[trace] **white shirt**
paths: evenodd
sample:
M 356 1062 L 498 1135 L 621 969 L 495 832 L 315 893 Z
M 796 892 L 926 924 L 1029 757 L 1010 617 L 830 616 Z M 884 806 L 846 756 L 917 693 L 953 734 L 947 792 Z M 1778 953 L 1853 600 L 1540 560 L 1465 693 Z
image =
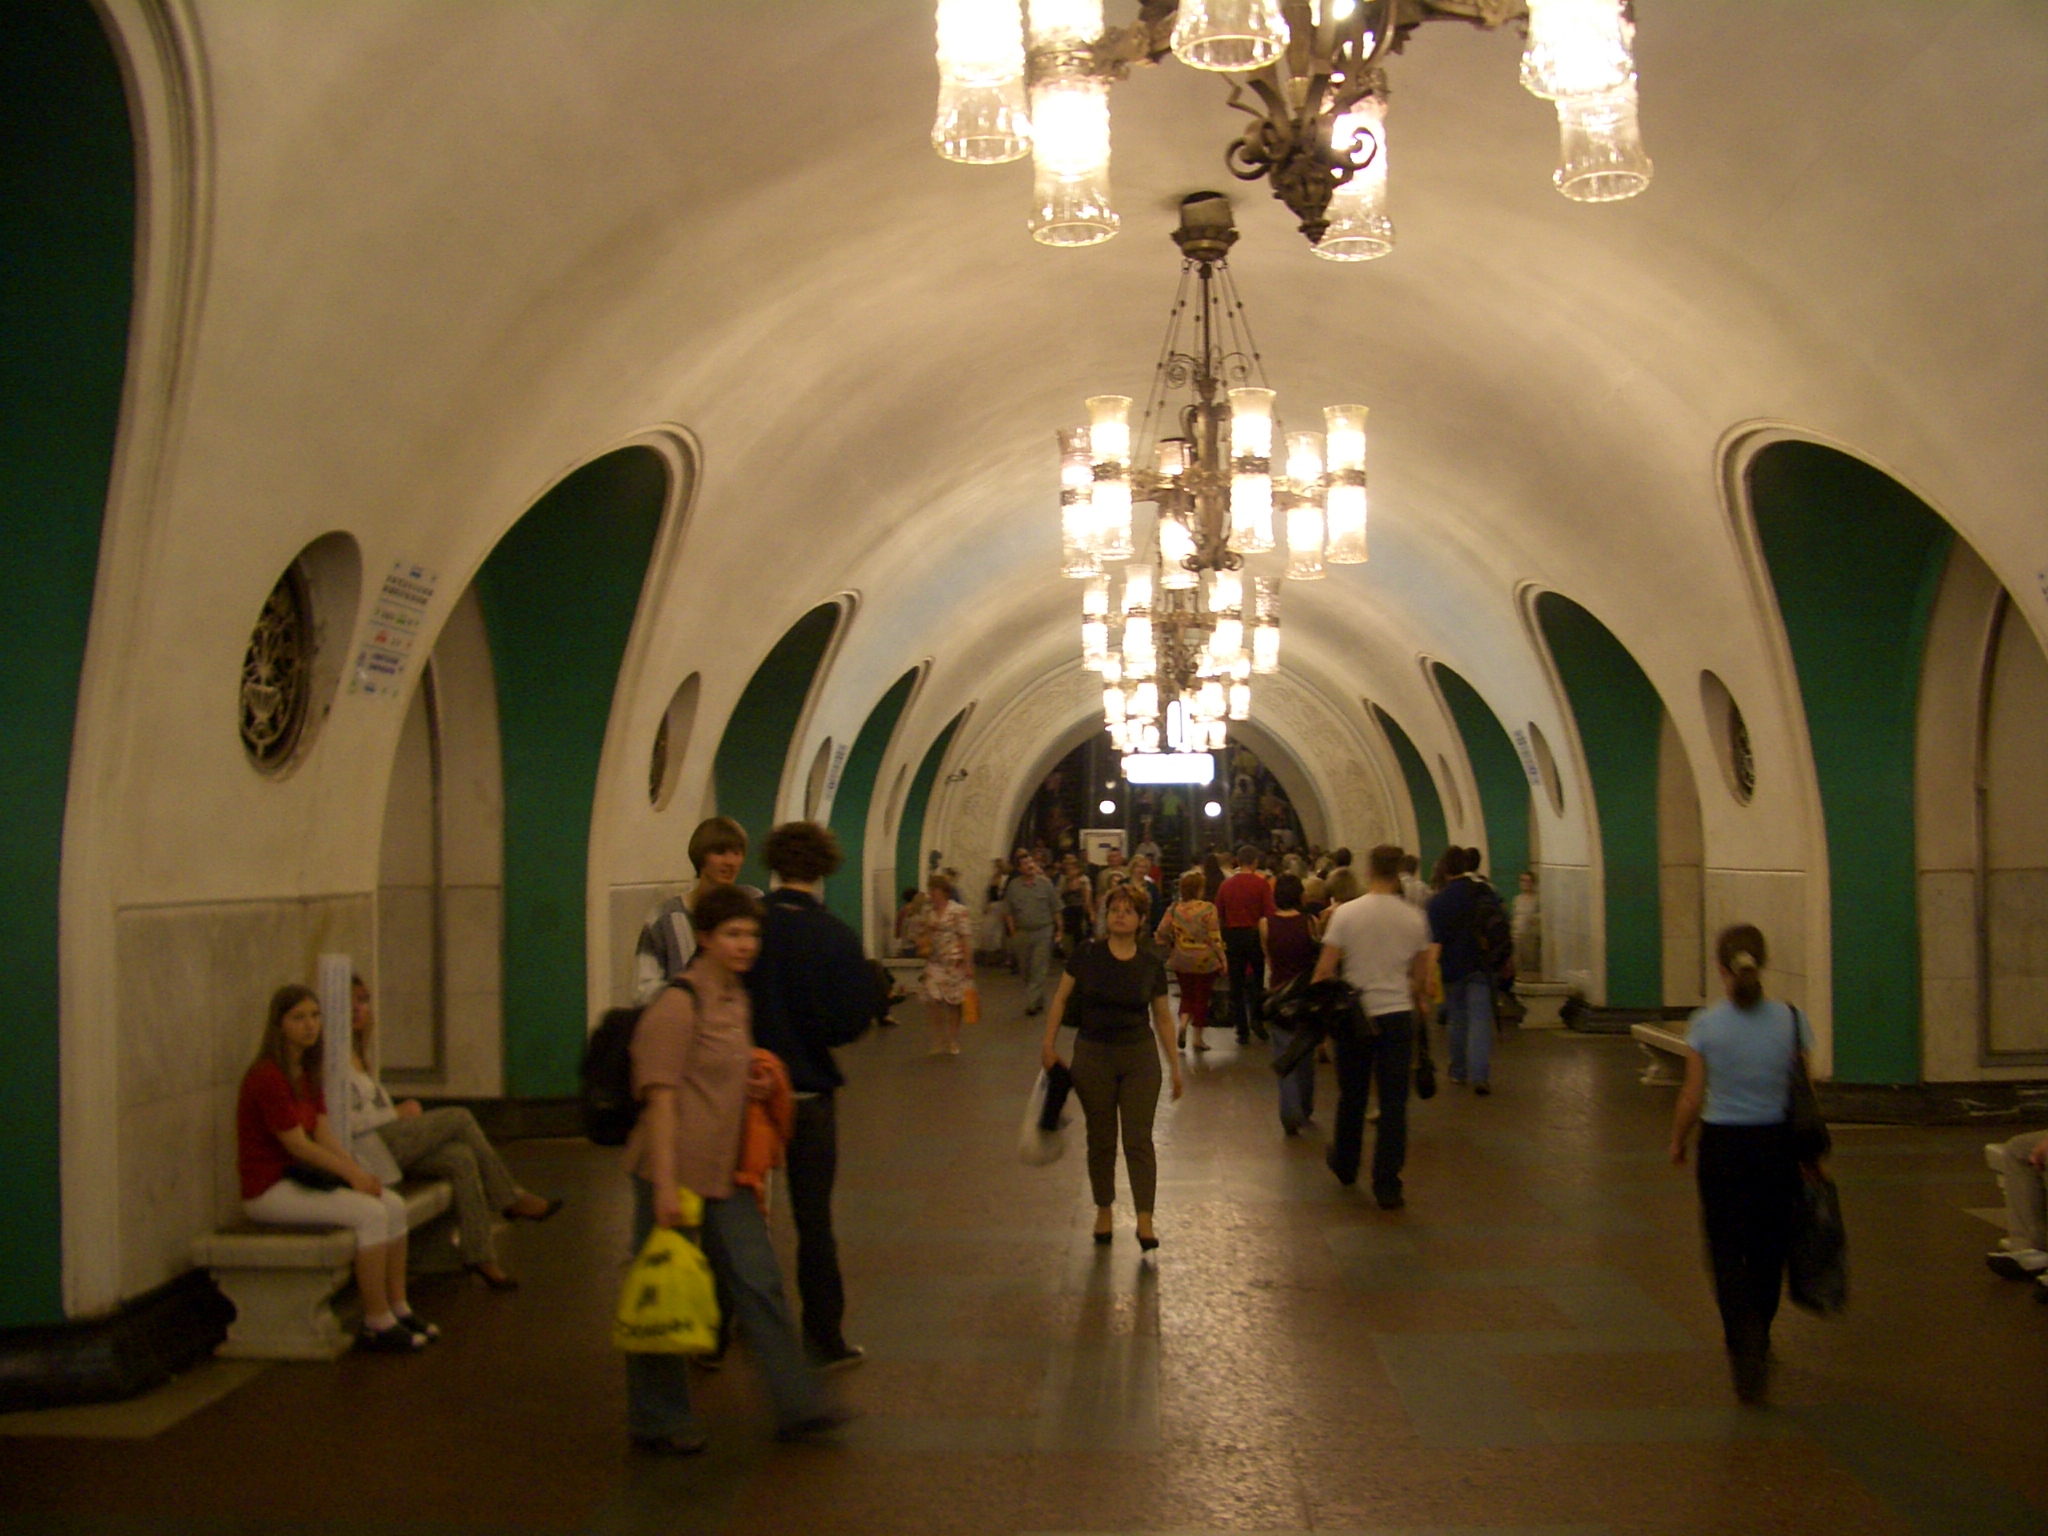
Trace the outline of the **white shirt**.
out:
M 1409 1011 L 1413 1006 L 1410 982 L 1413 958 L 1430 944 L 1427 918 L 1399 895 L 1368 894 L 1344 903 L 1331 914 L 1324 941 L 1342 951 L 1341 971 L 1345 980 L 1363 994 L 1365 1011 L 1372 1016 Z

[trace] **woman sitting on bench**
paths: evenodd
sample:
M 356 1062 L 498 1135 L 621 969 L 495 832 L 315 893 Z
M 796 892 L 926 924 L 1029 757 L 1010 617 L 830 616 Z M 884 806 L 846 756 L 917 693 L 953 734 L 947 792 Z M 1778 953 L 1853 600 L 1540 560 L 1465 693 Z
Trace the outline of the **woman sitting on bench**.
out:
M 404 1200 L 342 1149 L 328 1121 L 322 1081 L 322 1014 L 316 993 L 302 985 L 287 985 L 271 998 L 260 1049 L 240 1088 L 237 1111 L 238 1168 L 245 1212 L 252 1221 L 273 1225 L 353 1228 L 356 1237 L 355 1274 L 365 1316 L 357 1347 L 372 1351 L 412 1352 L 438 1336 L 438 1329 L 414 1316 L 405 1297 L 408 1213 Z
M 450 1105 L 427 1110 L 415 1099 L 394 1103 L 368 1067 L 374 1055 L 375 1018 L 369 990 L 359 977 L 352 979 L 352 1067 L 350 1086 L 350 1131 L 355 1158 L 390 1183 L 405 1175 L 447 1179 L 452 1189 L 465 1266 L 494 1290 L 516 1290 L 518 1283 L 499 1265 L 492 1228 L 497 1213 L 537 1222 L 551 1217 L 563 1202 L 522 1191 L 468 1109 Z

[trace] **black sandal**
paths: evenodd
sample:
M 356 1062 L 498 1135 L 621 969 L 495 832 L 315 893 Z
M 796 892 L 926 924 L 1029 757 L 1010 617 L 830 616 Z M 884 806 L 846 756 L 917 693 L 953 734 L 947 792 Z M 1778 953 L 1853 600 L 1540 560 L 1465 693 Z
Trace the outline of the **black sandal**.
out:
M 365 1325 L 357 1335 L 356 1348 L 364 1352 L 381 1353 L 411 1353 L 426 1348 L 427 1340 L 423 1335 L 416 1334 L 402 1324 L 395 1322 L 392 1326 L 380 1330 Z

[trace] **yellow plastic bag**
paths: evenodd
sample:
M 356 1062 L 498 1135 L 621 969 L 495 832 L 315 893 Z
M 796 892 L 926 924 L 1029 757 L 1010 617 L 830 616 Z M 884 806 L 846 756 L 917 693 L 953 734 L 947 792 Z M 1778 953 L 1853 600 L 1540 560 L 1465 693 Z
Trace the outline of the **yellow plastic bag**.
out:
M 613 1327 L 613 1344 L 622 1352 L 708 1355 L 717 1349 L 719 1314 L 711 1268 L 701 1249 L 679 1230 L 656 1226 L 628 1271 L 620 1296 Z M 684 1191 L 685 1220 L 693 1224 L 701 1219 L 701 1204 L 692 1193 Z

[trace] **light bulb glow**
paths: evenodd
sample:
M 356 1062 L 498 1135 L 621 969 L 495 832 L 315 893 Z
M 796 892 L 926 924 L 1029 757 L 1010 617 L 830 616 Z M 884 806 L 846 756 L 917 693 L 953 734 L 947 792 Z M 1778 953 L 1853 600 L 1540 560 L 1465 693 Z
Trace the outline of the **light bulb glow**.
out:
M 1228 689 L 1228 718 L 1235 721 L 1240 721 L 1248 718 L 1251 704 L 1251 689 L 1248 683 L 1240 682 L 1233 682 Z
M 1205 817 L 1216 820 L 1222 816 L 1223 808 L 1219 802 L 1214 800 L 1205 801 L 1203 809 Z
M 1311 580 L 1323 578 L 1326 574 L 1323 562 L 1324 518 L 1321 508 L 1311 502 L 1301 502 L 1287 511 L 1287 533 L 1289 556 L 1286 578 L 1293 580 Z
M 1196 68 L 1226 73 L 1260 69 L 1276 60 L 1287 47 L 1290 32 L 1277 0 L 1181 0 L 1171 40 L 1172 51 L 1184 62 Z
M 1084 589 L 1082 609 L 1085 618 L 1106 618 L 1109 612 L 1109 581 L 1107 575 L 1099 575 L 1089 581 Z
M 1082 625 L 1082 646 L 1084 667 L 1099 672 L 1108 658 L 1108 642 L 1109 632 L 1107 623 L 1099 619 L 1086 619 Z
M 1096 244 L 1113 236 L 1121 223 L 1110 198 L 1110 123 L 1107 81 L 1074 75 L 1057 75 L 1037 81 L 1031 88 L 1032 145 L 1034 162 L 1034 204 L 1030 224 L 1032 236 L 1043 244 L 1059 246 Z
M 1169 479 L 1178 477 L 1185 473 L 1189 462 L 1189 442 L 1182 438 L 1165 438 L 1157 444 L 1157 470 L 1160 475 Z
M 1090 415 L 1089 440 L 1096 465 L 1129 465 L 1131 439 L 1129 417 L 1132 399 L 1119 395 L 1101 395 L 1089 398 L 1086 402 Z
M 1105 817 L 1115 815 L 1117 808 L 1116 801 L 1109 799 L 1104 799 L 1098 803 L 1098 812 Z
M 1327 538 L 1326 558 L 1332 563 L 1364 563 L 1367 559 L 1367 492 L 1364 484 L 1339 483 L 1331 485 L 1326 496 Z
M 1157 524 L 1162 567 L 1161 586 L 1168 590 L 1190 590 L 1197 584 L 1198 575 L 1184 564 L 1195 554 L 1195 543 L 1192 533 L 1174 517 L 1162 516 Z
M 1106 724 L 1113 727 L 1121 724 L 1125 717 L 1125 699 L 1122 687 L 1113 685 L 1103 688 L 1103 705 Z
M 1131 488 L 1128 480 L 1120 473 L 1110 478 L 1097 479 L 1094 483 L 1092 502 L 1094 514 L 1094 554 L 1104 563 L 1129 560 L 1133 553 L 1131 517 Z
M 1159 703 L 1157 683 L 1150 679 L 1145 679 L 1138 682 L 1132 690 L 1126 711 L 1127 716 L 1143 721 L 1156 720 L 1159 714 Z
M 1202 684 L 1198 692 L 1197 713 L 1204 718 L 1211 721 L 1223 718 L 1228 711 L 1224 687 L 1220 682 L 1210 681 Z
M 1106 684 L 1120 683 L 1124 675 L 1124 667 L 1122 655 L 1117 650 L 1109 650 L 1100 669 Z
M 1234 458 L 1271 459 L 1273 432 L 1272 410 L 1275 392 L 1266 388 L 1240 387 L 1229 390 L 1231 439 L 1231 451 Z
M 1242 576 L 1238 571 L 1220 570 L 1212 573 L 1208 595 L 1209 606 L 1212 612 L 1219 615 L 1241 615 L 1243 604 Z
M 1309 431 L 1295 431 L 1286 434 L 1287 453 L 1286 477 L 1296 495 L 1313 495 L 1319 491 L 1324 470 L 1324 441 L 1323 434 Z
M 1349 471 L 1361 471 L 1365 468 L 1368 407 L 1360 405 L 1334 405 L 1324 409 L 1327 470 L 1334 476 Z
M 936 9 L 937 58 L 943 75 L 965 86 L 986 86 L 1024 77 L 1025 53 L 1020 9 L 1014 0 L 939 0 Z
M 1122 609 L 1126 615 L 1148 614 L 1153 606 L 1153 573 L 1148 567 L 1136 566 L 1127 570 L 1122 598 Z
M 1275 673 L 1279 667 L 1280 633 L 1277 625 L 1261 624 L 1254 629 L 1252 670 L 1257 676 Z
M 1556 101 L 1560 130 L 1560 163 L 1553 179 L 1560 193 L 1578 202 L 1604 202 L 1630 198 L 1642 192 L 1650 183 L 1653 167 L 1641 144 L 1636 85 L 1632 77 L 1615 90 L 1593 95 L 1559 96 Z
M 1622 0 L 1528 0 L 1528 39 L 1521 63 L 1521 83 L 1533 94 L 1544 99 L 1604 92 L 1621 87 L 1633 74 L 1633 27 L 1626 18 Z
M 1241 619 L 1231 618 L 1219 618 L 1213 631 L 1210 648 L 1212 656 L 1223 659 L 1224 665 L 1228 665 L 1228 659 L 1236 656 L 1242 650 L 1244 625 Z
M 1238 472 L 1233 474 L 1231 485 L 1231 531 L 1228 548 L 1240 554 L 1269 553 L 1274 547 L 1272 486 L 1270 473 Z

